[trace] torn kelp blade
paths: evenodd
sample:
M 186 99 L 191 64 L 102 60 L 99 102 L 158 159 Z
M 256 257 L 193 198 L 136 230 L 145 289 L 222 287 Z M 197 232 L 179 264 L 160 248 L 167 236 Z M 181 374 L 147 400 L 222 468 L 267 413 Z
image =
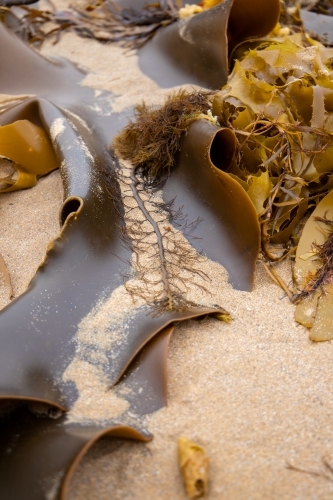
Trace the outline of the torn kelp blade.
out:
M 26 405 L 22 405 L 12 412 L 2 417 L 1 422 L 0 445 L 0 486 L 1 498 L 5 500 L 44 500 L 48 498 L 55 500 L 65 500 L 69 483 L 77 465 L 84 455 L 98 439 L 105 436 L 132 439 L 144 442 L 150 441 L 152 437 L 146 430 L 139 431 L 132 427 L 111 422 L 103 426 L 66 423 L 66 415 L 56 419 L 47 417 L 41 413 L 36 415 Z M 33 409 L 38 412 L 38 406 Z
M 163 189 L 163 195 L 165 202 L 175 198 L 175 210 L 179 203 L 184 213 L 188 214 L 188 221 L 195 221 L 199 216 L 200 220 L 193 228 L 186 231 L 186 235 L 192 245 L 198 250 L 202 251 L 209 258 L 220 263 L 228 271 L 230 283 L 236 288 L 249 291 L 252 287 L 255 263 L 258 255 L 260 239 L 258 219 L 255 208 L 249 197 L 240 184 L 225 172 L 229 165 L 235 150 L 235 137 L 231 130 L 218 127 L 207 120 L 197 120 L 190 128 L 187 135 L 182 139 L 181 149 L 176 166 L 167 180 Z
M 333 220 L 333 191 L 323 198 L 305 224 L 297 249 L 294 270 L 294 279 L 298 289 L 302 291 L 305 287 L 310 274 L 314 275 L 322 264 L 316 254 L 313 244 L 322 245 L 328 238 L 327 226 L 322 222 L 315 220 L 316 217 L 325 218 L 329 220 Z M 332 285 L 325 285 L 325 286 L 311 293 L 297 304 L 295 314 L 296 321 L 311 329 L 310 332 L 310 339 L 314 341 L 323 341 L 333 339 L 333 289 Z
M 212 89 L 217 89 L 226 83 L 228 75 L 228 57 L 232 50 L 240 43 L 250 38 L 257 38 L 268 34 L 277 23 L 280 9 L 278 0 L 226 0 L 220 4 L 210 9 L 185 20 L 180 20 L 158 31 L 154 38 L 138 51 L 140 69 L 162 87 L 168 87 L 190 83 Z

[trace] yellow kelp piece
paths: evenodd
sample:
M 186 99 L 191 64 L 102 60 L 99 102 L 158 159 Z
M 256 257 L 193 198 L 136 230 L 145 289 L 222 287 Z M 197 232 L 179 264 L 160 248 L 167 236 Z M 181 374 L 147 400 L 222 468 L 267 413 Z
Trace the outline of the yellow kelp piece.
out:
M 50 172 L 58 168 L 58 164 L 53 147 L 49 139 L 44 130 L 27 120 L 20 120 L 8 125 L 0 127 L 0 155 L 3 159 L 10 160 L 11 166 L 16 173 L 0 178 L 0 185 L 4 186 L 0 192 L 8 192 L 32 187 L 36 184 L 37 178 Z
M 188 497 L 192 499 L 203 497 L 207 492 L 209 459 L 206 454 L 204 449 L 200 446 L 184 437 L 178 439 L 178 449 L 179 463 L 183 478 Z
M 297 288 L 301 291 L 298 296 L 298 302 L 296 307 L 295 316 L 296 321 L 311 329 L 309 338 L 314 341 L 323 341 L 333 339 L 333 294 L 332 271 L 329 257 L 325 259 L 324 244 L 329 245 L 332 238 L 333 204 L 333 191 L 331 191 L 318 205 L 304 227 L 297 249 L 294 270 L 294 278 Z
M 261 172 L 259 176 L 249 176 L 252 177 L 248 180 L 249 184 L 249 188 L 247 193 L 251 200 L 254 205 L 257 212 L 258 216 L 265 212 L 264 203 L 268 198 L 271 190 L 273 186 L 269 178 L 268 170 Z

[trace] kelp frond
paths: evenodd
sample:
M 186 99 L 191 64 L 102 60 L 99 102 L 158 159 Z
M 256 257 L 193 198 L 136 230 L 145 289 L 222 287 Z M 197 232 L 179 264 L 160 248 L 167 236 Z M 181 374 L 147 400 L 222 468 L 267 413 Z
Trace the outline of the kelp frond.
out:
M 160 173 L 165 172 L 169 173 L 175 163 L 175 157 L 180 147 L 180 139 L 193 122 L 200 118 L 213 119 L 207 114 L 211 106 L 210 99 L 211 93 L 199 91 L 191 92 L 181 90 L 168 97 L 164 105 L 158 108 L 150 108 L 144 102 L 135 108 L 135 120 L 130 122 L 114 139 L 112 146 L 122 158 L 131 162 L 134 167 L 139 167 L 146 177 L 154 178 Z

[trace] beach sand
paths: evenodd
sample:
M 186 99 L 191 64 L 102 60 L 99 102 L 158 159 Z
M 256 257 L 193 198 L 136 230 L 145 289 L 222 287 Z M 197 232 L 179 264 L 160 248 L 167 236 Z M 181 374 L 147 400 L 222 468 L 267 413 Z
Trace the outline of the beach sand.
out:
M 228 284 L 226 273 L 220 265 L 206 260 L 201 264 L 211 277 L 210 290 L 214 300 L 231 313 L 233 320 L 230 325 L 213 319 L 187 322 L 176 327 L 170 345 L 168 359 L 168 406 L 145 418 L 145 425 L 154 435 L 153 441 L 147 444 L 105 438 L 93 446 L 77 469 L 67 500 L 147 500 L 186 500 L 186 496 L 177 462 L 177 439 L 185 436 L 203 446 L 210 458 L 209 500 L 282 500 L 328 500 L 333 495 L 333 476 L 322 463 L 323 458 L 333 465 L 333 393 L 333 343 L 329 342 L 315 344 L 309 341 L 307 330 L 293 321 L 294 307 L 280 288 L 270 281 L 261 264 L 257 265 L 254 288 L 251 293 L 236 291 Z M 11 276 L 15 297 L 24 291 L 43 259 L 48 244 L 59 232 L 58 214 L 62 201 L 61 179 L 57 171 L 39 181 L 33 189 L 0 196 L 0 213 L 1 217 L 0 250 Z M 160 90 L 156 84 L 140 73 L 135 54 L 127 54 L 117 45 L 103 45 L 65 33 L 58 44 L 45 43 L 42 51 L 45 55 L 66 57 L 89 70 L 84 84 L 114 92 L 112 110 L 117 111 L 144 99 L 151 103 L 159 103 L 169 90 Z M 279 264 L 278 270 L 288 284 L 291 279 L 291 262 Z M 287 463 L 320 474 L 314 475 L 288 470 Z M 3 285 L 0 291 L 1 307 L 8 303 L 8 292 Z

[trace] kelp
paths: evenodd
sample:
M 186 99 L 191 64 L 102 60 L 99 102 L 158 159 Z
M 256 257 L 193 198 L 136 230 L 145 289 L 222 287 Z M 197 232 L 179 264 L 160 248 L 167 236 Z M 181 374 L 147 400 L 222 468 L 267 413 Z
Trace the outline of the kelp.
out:
M 184 437 L 178 439 L 178 451 L 179 463 L 188 497 L 192 499 L 203 497 L 205 496 L 208 490 L 208 475 L 209 459 L 206 454 L 204 448 Z
M 228 58 L 234 49 L 246 39 L 259 38 L 268 34 L 274 27 L 278 19 L 280 8 L 279 0 L 253 0 L 250 7 L 246 0 L 226 0 L 222 2 L 203 2 L 203 12 L 185 19 L 179 19 L 178 7 L 170 0 L 146 5 L 130 1 L 117 4 L 110 0 L 100 1 L 66 12 L 41 11 L 24 6 L 19 14 L 16 10 L 0 7 L 0 13 L 8 25 L 24 40 L 32 43 L 41 44 L 45 38 L 54 37 L 55 42 L 64 30 L 72 29 L 81 36 L 90 37 L 103 42 L 120 42 L 128 48 L 142 48 L 139 52 L 139 63 L 142 70 L 162 87 L 191 83 L 215 89 L 226 83 L 228 72 Z
M 310 200 L 325 195 L 325 185 L 330 174 L 330 164 L 332 141 L 332 114 L 331 101 L 333 94 L 330 60 L 333 51 L 304 38 L 299 34 L 295 34 L 287 38 L 276 37 L 254 48 L 250 48 L 241 60 L 237 61 L 226 86 L 214 96 L 212 111 L 220 122 L 233 129 L 238 140 L 238 153 L 229 171 L 240 183 L 247 192 L 257 209 L 263 230 L 262 247 L 267 258 L 272 259 L 266 245 L 268 237 L 272 242 L 288 244 L 293 236 L 297 223 L 304 214 Z
M 27 120 L 20 120 L 6 126 L 0 127 L 0 149 L 2 157 L 9 160 L 13 169 L 13 173 L 0 179 L 0 185 L 2 184 L 6 186 L 0 190 L 0 193 L 13 191 L 31 187 L 35 185 L 39 176 L 45 175 L 55 169 L 59 166 L 51 143 L 44 130 Z
M 306 223 L 303 230 L 297 249 L 294 271 L 294 277 L 298 292 L 294 298 L 297 303 L 295 314 L 295 320 L 309 328 L 311 340 L 318 341 L 333 339 L 332 306 L 332 291 L 333 291 L 330 268 L 331 267 L 330 256 L 331 241 L 329 228 L 333 213 L 333 191 L 329 192 L 318 205 Z
M 106 146 L 124 121 L 127 111 L 121 116 L 115 114 L 100 116 L 95 111 L 96 99 L 104 107 L 106 92 L 97 97 L 94 90 L 79 84 L 84 74 L 66 62 L 52 63 L 30 50 L 4 27 L 0 24 L 0 43 L 7 48 L 0 53 L 1 74 L 0 92 L 9 95 L 36 95 L 7 108 L 0 115 L 1 129 L 22 121 L 34 130 L 42 130 L 47 143 L 51 144 L 64 184 L 65 199 L 60 216 L 62 228 L 59 237 L 50 244 L 46 257 L 26 292 L 1 311 L 0 394 L 4 416 L 1 436 L 2 442 L 0 490 L 6 498 L 18 500 L 29 489 L 31 500 L 45 497 L 44 479 L 63 472 L 63 480 L 53 487 L 59 498 L 64 498 L 69 479 L 80 458 L 101 435 L 112 434 L 147 440 L 151 437 L 139 422 L 125 416 L 124 425 L 111 418 L 101 421 L 69 422 L 65 412 L 75 404 L 78 398 L 77 388 L 70 377 L 63 376 L 76 354 L 75 334 L 82 319 L 95 310 L 106 291 L 110 293 L 122 284 L 122 275 L 127 274 L 135 241 L 126 240 L 126 209 L 121 200 L 120 186 L 121 180 L 113 154 L 106 151 Z M 234 133 L 203 120 L 194 122 L 181 140 L 181 154 L 170 176 L 164 179 L 164 200 L 159 207 L 171 225 L 178 210 L 168 211 L 176 192 L 177 200 L 188 214 L 187 237 L 197 237 L 203 252 L 226 265 L 233 283 L 240 288 L 250 289 L 253 277 L 253 270 L 259 247 L 259 230 L 254 208 L 244 211 L 236 196 L 244 192 L 236 181 L 220 170 L 230 163 L 234 152 Z M 174 322 L 211 315 L 224 319 L 230 319 L 222 307 L 187 303 L 180 310 L 168 301 L 162 308 L 152 300 L 134 309 L 127 325 L 121 332 L 121 341 L 104 351 L 103 363 L 97 368 L 110 391 L 123 390 L 129 409 L 133 409 L 140 415 L 154 411 L 165 404 L 166 350 Z M 88 342 L 78 359 L 85 366 L 95 370 L 94 346 Z M 39 176 L 49 170 L 32 172 L 24 156 L 15 158 L 17 168 Z M 139 173 L 133 171 L 132 186 L 141 199 Z M 14 433 L 19 436 L 9 458 L 6 451 Z M 22 468 L 17 457 L 28 456 L 29 466 Z M 158 242 L 157 249 L 165 248 L 155 229 Z M 240 240 L 237 224 L 245 231 Z M 18 479 L 14 484 L 10 481 L 14 473 Z M 199 185 L 195 185 L 193 170 Z

